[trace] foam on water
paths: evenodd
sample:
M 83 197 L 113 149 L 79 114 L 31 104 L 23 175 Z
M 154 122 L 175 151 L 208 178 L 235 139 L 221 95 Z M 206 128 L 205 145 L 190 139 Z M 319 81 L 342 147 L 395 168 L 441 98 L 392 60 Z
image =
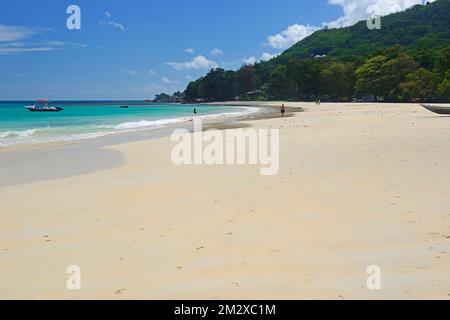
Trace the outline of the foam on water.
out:
M 12 130 L 0 131 L 0 147 L 5 147 L 20 144 L 29 144 L 55 142 L 75 141 L 92 139 L 117 133 L 126 133 L 157 128 L 161 128 L 179 123 L 188 122 L 194 118 L 191 116 L 182 116 L 178 117 L 166 118 L 152 120 L 144 119 L 133 121 L 126 121 L 115 124 L 101 124 L 77 125 L 55 126 L 56 127 L 49 126 L 38 128 L 29 128 L 22 130 Z M 195 116 L 196 119 L 211 120 L 235 116 L 242 116 L 257 112 L 260 108 L 252 107 L 234 107 L 233 112 L 224 112 L 213 114 L 201 115 Z
M 30 130 L 18 131 L 10 131 L 0 132 L 0 138 L 9 138 L 20 137 L 22 138 L 32 136 L 36 133 L 38 129 L 28 129 Z

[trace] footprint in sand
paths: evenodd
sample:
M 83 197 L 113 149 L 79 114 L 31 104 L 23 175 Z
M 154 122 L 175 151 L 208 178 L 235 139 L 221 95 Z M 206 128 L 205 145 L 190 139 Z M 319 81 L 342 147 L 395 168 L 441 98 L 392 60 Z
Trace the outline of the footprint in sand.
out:
M 128 289 L 126 289 L 122 288 L 124 289 L 120 289 L 114 292 L 114 294 L 119 295 L 123 293 L 123 292 L 127 290 Z

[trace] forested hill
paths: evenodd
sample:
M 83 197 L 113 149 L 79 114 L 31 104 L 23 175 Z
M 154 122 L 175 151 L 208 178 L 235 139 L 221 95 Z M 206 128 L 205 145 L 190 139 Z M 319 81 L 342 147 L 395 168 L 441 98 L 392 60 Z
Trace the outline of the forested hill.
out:
M 305 58 L 314 55 L 325 55 L 338 58 L 345 58 L 357 55 L 366 56 L 382 49 L 398 45 L 404 46 L 412 51 L 437 48 L 450 44 L 450 0 L 439 0 L 425 6 L 417 5 L 403 12 L 382 17 L 381 29 L 368 30 L 366 21 L 362 21 L 350 27 L 335 29 L 324 29 L 316 32 L 298 43 L 283 53 L 277 60 L 285 61 L 292 57 Z
M 206 101 L 249 100 L 334 101 L 370 100 L 387 101 L 411 101 L 450 102 L 450 0 L 439 0 L 424 6 L 418 5 L 402 12 L 396 13 L 382 18 L 380 30 L 368 30 L 366 21 L 360 22 L 350 27 L 337 29 L 323 29 L 304 39 L 277 57 L 269 61 L 243 66 L 238 71 L 227 71 L 221 68 L 212 69 L 204 76 L 190 83 L 184 93 L 184 102 Z

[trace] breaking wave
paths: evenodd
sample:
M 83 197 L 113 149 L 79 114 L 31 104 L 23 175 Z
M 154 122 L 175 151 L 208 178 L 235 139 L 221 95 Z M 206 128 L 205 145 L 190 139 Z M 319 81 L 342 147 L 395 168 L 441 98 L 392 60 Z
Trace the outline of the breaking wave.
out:
M 129 121 L 111 125 L 94 125 L 78 126 L 56 127 L 50 127 L 28 129 L 20 131 L 0 131 L 0 147 L 5 147 L 20 144 L 31 144 L 38 143 L 76 141 L 92 139 L 117 133 L 125 133 L 156 128 L 161 128 L 179 123 L 183 123 L 192 120 L 192 117 L 179 117 L 177 118 L 171 118 L 152 120 Z M 207 120 L 212 120 L 230 117 L 243 116 L 257 112 L 261 108 L 253 107 L 242 107 L 242 111 L 213 114 L 209 115 L 197 116 L 196 119 Z

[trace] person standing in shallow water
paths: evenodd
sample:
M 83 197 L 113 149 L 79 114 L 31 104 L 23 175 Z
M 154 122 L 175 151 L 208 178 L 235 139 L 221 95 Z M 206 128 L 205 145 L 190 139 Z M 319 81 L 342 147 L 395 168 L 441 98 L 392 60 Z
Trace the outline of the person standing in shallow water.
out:
M 195 116 L 198 112 L 197 113 L 197 108 L 195 108 L 193 109 L 193 113 Z M 193 118 L 189 121 L 192 122 L 194 121 L 194 118 Z
M 281 116 L 284 118 L 285 117 L 286 109 L 284 104 L 283 103 L 280 110 L 281 112 Z

